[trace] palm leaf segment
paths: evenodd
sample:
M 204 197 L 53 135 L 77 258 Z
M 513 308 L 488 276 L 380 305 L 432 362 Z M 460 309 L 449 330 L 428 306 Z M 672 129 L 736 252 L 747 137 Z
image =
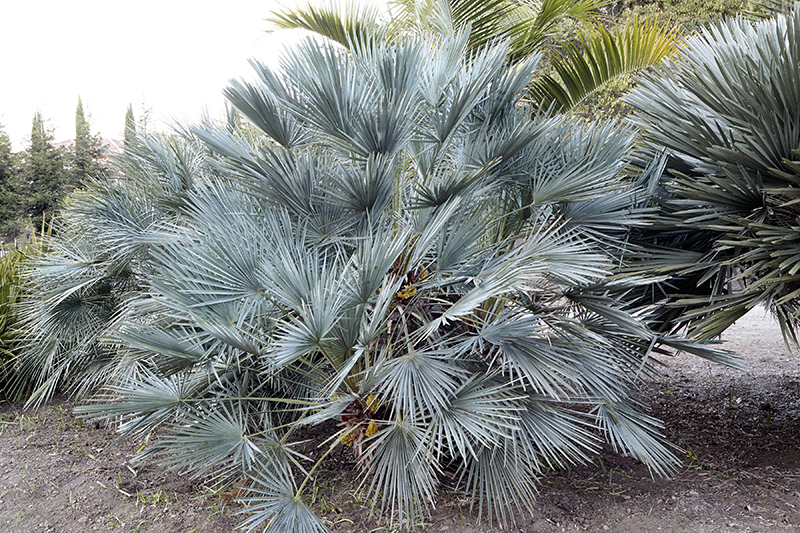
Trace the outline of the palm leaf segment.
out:
M 793 327 L 800 315 L 797 239 L 798 218 L 796 192 L 800 177 L 800 69 L 800 8 L 754 25 L 742 18 L 721 22 L 689 41 L 686 50 L 659 73 L 648 77 L 627 101 L 640 111 L 636 120 L 646 132 L 648 145 L 657 150 L 666 146 L 672 175 L 664 182 L 666 198 L 661 234 L 645 237 L 657 247 L 646 261 L 647 267 L 674 273 L 671 306 L 662 316 L 677 319 L 673 324 L 691 323 L 693 333 L 705 339 L 717 336 L 748 310 L 761 303 L 767 303 L 779 318 L 787 339 L 795 339 Z
M 506 68 L 507 47 L 498 44 L 467 56 L 465 33 L 438 42 L 417 38 L 397 43 L 358 42 L 347 52 L 309 42 L 287 56 L 282 77 L 255 62 L 259 83 L 235 82 L 226 92 L 241 113 L 162 142 L 143 142 L 140 153 L 124 158 L 125 184 L 94 183 L 70 212 L 81 231 L 31 272 L 31 279 L 73 291 L 116 306 L 82 330 L 86 345 L 100 355 L 60 345 L 52 352 L 31 351 L 18 363 L 33 368 L 47 355 L 107 384 L 105 394 L 78 411 L 121 422 L 124 433 L 146 432 L 159 425 L 168 436 L 147 452 L 197 476 L 212 472 L 222 486 L 247 480 L 254 512 L 246 525 L 257 528 L 266 518 L 277 531 L 324 531 L 303 497 L 318 467 L 294 446 L 302 429 L 311 425 L 329 434 L 321 456 L 342 445 L 350 445 L 367 493 L 390 517 L 414 524 L 431 504 L 446 465 L 454 469 L 479 509 L 493 519 L 508 519 L 509 502 L 525 509 L 533 499 L 536 478 L 544 470 L 584 459 L 599 446 L 598 434 L 645 461 L 656 473 L 668 472 L 676 460 L 660 438 L 658 423 L 638 412 L 630 398 L 636 376 L 651 373 L 650 354 L 661 342 L 713 358 L 724 354 L 653 334 L 614 298 L 617 289 L 601 284 L 624 249 L 630 229 L 649 222 L 650 210 L 639 205 L 648 192 L 625 174 L 635 137 L 631 131 L 609 126 L 578 127 L 566 118 L 534 113 L 523 101 L 537 58 Z M 41 340 L 61 341 L 70 323 L 48 312 L 49 295 L 32 301 L 31 323 L 43 325 Z M 126 292 L 116 290 L 129 275 L 138 281 Z

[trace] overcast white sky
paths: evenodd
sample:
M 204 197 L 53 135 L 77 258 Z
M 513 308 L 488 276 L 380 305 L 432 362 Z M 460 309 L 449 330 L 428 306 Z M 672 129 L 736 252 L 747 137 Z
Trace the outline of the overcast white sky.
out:
M 90 118 L 91 130 L 108 138 L 121 138 L 127 106 L 131 104 L 138 120 L 144 105 L 152 109 L 152 118 L 162 123 L 173 120 L 196 121 L 206 107 L 212 116 L 218 116 L 223 108 L 221 92 L 231 78 L 252 77 L 247 59 L 253 57 L 269 62 L 276 59 L 284 42 L 299 39 L 295 31 L 265 35 L 267 24 L 262 20 L 281 5 L 295 5 L 295 0 L 0 0 L 0 123 L 11 137 L 15 149 L 22 149 L 29 138 L 34 111 L 40 110 L 55 132 L 56 141 L 74 138 L 75 111 L 79 95 Z

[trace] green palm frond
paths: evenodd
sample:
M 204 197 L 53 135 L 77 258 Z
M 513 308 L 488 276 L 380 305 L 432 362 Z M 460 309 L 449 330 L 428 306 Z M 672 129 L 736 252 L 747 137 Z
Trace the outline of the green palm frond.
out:
M 578 1 L 546 0 L 542 2 L 505 0 L 469 0 L 465 1 L 443 0 L 397 0 L 389 3 L 393 21 L 388 25 L 396 36 L 409 31 L 420 33 L 431 33 L 445 37 L 469 29 L 469 51 L 477 51 L 494 42 L 506 40 L 511 43 L 511 59 L 516 61 L 541 50 L 546 42 L 556 35 L 565 19 L 584 24 L 597 21 L 600 7 L 608 4 L 608 0 L 582 0 Z
M 609 4 L 608 0 L 581 0 L 575 1 L 553 0 L 545 0 L 541 2 L 526 0 L 518 3 L 520 7 L 518 16 L 511 19 L 511 23 L 508 32 L 511 42 L 512 58 L 520 59 L 540 50 L 557 34 L 565 20 L 575 21 L 580 25 L 586 25 L 597 23 L 600 15 L 599 9 Z
M 275 12 L 265 20 L 275 29 L 303 29 L 327 38 L 345 47 L 349 47 L 351 43 L 367 40 L 376 40 L 385 35 L 385 29 L 379 23 L 379 12 L 375 4 L 350 2 L 338 2 L 332 1 L 322 6 L 308 5 Z
M 600 25 L 589 37 L 582 37 L 581 46 L 566 43 L 566 57 L 557 56 L 550 60 L 556 74 L 546 74 L 532 86 L 532 99 L 545 109 L 552 106 L 561 111 L 568 111 L 575 108 L 587 99 L 618 78 L 642 71 L 655 66 L 678 52 L 679 30 L 663 27 L 654 19 L 639 19 L 635 17 L 627 19 L 624 26 L 608 31 Z

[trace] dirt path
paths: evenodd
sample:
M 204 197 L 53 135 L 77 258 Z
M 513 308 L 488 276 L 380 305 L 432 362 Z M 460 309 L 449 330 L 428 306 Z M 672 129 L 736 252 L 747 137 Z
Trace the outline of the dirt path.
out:
M 788 353 L 776 324 L 758 310 L 740 320 L 725 336 L 726 346 L 744 356 L 746 371 L 729 370 L 683 354 L 667 360 L 663 380 L 642 386 L 641 400 L 650 413 L 665 420 L 670 439 L 684 450 L 685 458 L 681 473 L 671 480 L 652 480 L 645 466 L 607 451 L 595 463 L 550 475 L 543 480 L 533 516 L 522 516 L 510 530 L 523 533 L 591 531 L 616 533 L 677 532 L 690 533 L 800 531 L 800 356 Z M 62 400 L 33 413 L 0 404 L 0 533 L 112 531 L 127 532 L 231 532 L 240 521 L 239 506 L 224 498 L 204 493 L 202 486 L 154 465 L 134 466 L 129 462 L 136 450 L 128 441 L 109 448 L 114 439 L 112 431 L 72 417 L 70 404 Z M 316 506 L 335 532 L 350 533 L 392 531 L 370 516 L 350 480 L 333 481 L 315 495 Z M 463 496 L 445 491 L 425 531 L 459 533 L 495 531 L 484 523 L 478 525 Z M 331 464 L 330 477 L 341 475 L 344 464 Z
M 218 497 L 205 496 L 200 489 L 174 473 L 166 473 L 156 466 L 134 467 L 129 462 L 135 451 L 129 443 L 121 443 L 109 448 L 115 437 L 112 431 L 72 417 L 70 404 L 61 400 L 36 412 L 23 412 L 4 406 L 0 407 L 0 533 L 52 532 L 77 533 L 86 531 L 219 533 L 232 531 L 240 519 L 231 515 L 232 505 Z

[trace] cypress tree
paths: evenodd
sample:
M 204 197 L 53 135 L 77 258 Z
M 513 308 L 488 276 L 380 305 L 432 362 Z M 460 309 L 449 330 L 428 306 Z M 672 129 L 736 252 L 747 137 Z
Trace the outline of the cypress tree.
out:
M 89 152 L 89 138 L 90 136 L 88 123 L 85 118 L 82 102 L 79 96 L 76 112 L 76 133 L 75 140 L 74 169 L 75 177 L 81 179 L 87 175 L 91 168 L 92 164 L 92 158 Z
M 23 183 L 24 203 L 25 211 L 31 218 L 35 226 L 39 227 L 45 214 L 49 216 L 57 213 L 59 203 L 67 191 L 67 174 L 64 164 L 64 159 L 62 151 L 53 145 L 53 133 L 45 127 L 45 123 L 40 112 L 36 112 L 33 119 L 30 144 L 23 157 L 21 168 L 21 175 Z
M 125 119 L 124 142 L 124 153 L 128 154 L 135 145 L 136 141 L 136 124 L 131 105 L 129 104 L 126 114 Z
M 95 176 L 104 171 L 100 162 L 104 154 L 103 152 L 102 141 L 98 136 L 91 135 L 89 123 L 85 116 L 81 99 L 79 98 L 76 113 L 76 125 L 75 148 L 73 159 L 71 185 L 78 186 L 90 176 Z

